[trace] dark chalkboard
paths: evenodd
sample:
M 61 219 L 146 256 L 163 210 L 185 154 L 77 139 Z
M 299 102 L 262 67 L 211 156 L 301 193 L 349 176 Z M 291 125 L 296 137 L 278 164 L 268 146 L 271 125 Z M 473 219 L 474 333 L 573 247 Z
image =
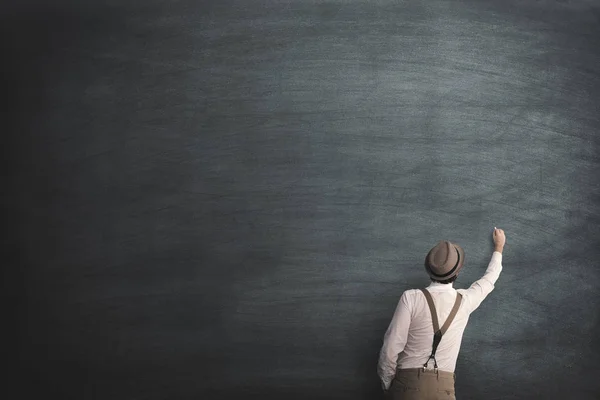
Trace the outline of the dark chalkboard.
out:
M 4 4 L 0 17 L 5 108 L 3 127 L 4 213 L 4 309 L 9 333 L 12 399 L 28 399 L 39 393 L 64 399 L 377 399 L 381 394 L 375 367 L 383 336 L 402 291 L 429 284 L 422 264 L 427 251 L 440 240 L 451 240 L 465 248 L 466 264 L 454 287 L 465 288 L 482 275 L 492 253 L 491 231 L 495 225 L 506 231 L 503 270 L 493 292 L 469 320 L 457 366 L 456 392 L 459 399 L 599 399 L 600 211 L 600 87 L 599 4 L 591 1 L 227 1 L 99 1 Z

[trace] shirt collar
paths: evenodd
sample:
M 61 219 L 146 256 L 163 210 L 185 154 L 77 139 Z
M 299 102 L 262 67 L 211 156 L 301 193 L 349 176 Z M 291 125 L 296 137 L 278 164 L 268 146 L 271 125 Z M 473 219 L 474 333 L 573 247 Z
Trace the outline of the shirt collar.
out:
M 431 283 L 427 288 L 427 289 L 442 290 L 452 290 L 453 288 L 453 283 L 445 284 L 444 284 L 437 282 L 431 282 Z

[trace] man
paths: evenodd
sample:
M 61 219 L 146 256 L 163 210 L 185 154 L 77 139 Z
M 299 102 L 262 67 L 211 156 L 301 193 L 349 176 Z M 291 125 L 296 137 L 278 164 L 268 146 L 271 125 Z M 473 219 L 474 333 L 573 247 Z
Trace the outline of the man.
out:
M 483 277 L 471 285 L 469 289 L 454 289 L 453 285 L 464 263 L 464 252 L 461 247 L 448 241 L 441 241 L 426 254 L 425 267 L 432 282 L 426 289 L 414 289 L 405 291 L 401 297 L 391 322 L 385 334 L 378 365 L 378 372 L 386 397 L 393 400 L 455 399 L 455 376 L 454 372 L 463 334 L 470 315 L 493 289 L 502 269 L 502 254 L 505 243 L 504 230 L 494 228 L 493 239 L 495 245 L 491 260 Z

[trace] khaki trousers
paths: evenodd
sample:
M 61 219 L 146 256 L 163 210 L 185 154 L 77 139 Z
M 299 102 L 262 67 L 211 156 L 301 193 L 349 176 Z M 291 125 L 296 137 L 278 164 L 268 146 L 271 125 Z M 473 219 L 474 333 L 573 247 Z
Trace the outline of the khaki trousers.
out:
M 415 368 L 413 369 L 402 369 L 398 370 L 386 395 L 386 400 L 455 400 L 455 374 L 451 372 L 430 370 L 423 370 L 423 368 Z

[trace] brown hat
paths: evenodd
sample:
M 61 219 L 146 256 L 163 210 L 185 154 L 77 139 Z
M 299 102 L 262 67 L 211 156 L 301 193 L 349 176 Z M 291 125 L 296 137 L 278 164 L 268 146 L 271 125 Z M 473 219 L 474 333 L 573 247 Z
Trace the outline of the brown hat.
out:
M 430 277 L 435 280 L 440 281 L 446 280 L 458 274 L 464 263 L 464 250 L 459 246 L 448 241 L 440 241 L 437 245 L 430 250 L 425 260 L 425 267 Z

